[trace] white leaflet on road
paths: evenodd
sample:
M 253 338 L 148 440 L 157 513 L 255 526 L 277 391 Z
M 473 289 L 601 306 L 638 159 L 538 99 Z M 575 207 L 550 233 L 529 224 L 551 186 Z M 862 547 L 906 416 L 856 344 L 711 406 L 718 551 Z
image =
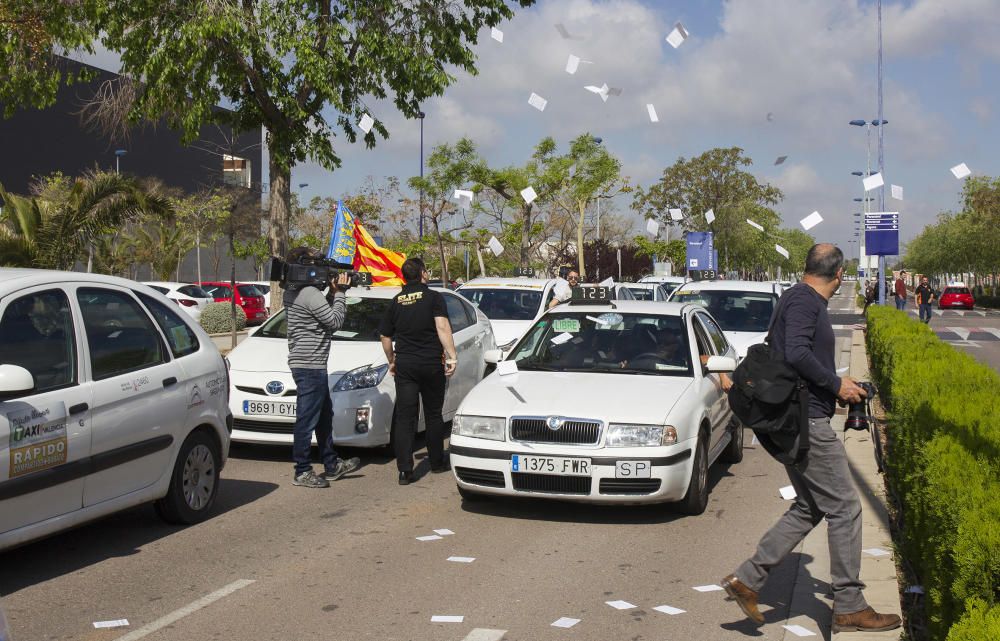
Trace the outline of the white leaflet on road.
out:
M 553 627 L 564 628 L 570 628 L 580 622 L 580 619 L 578 619 L 567 617 L 562 617 L 551 624 L 549 624 Z
M 684 217 L 681 209 L 675 209 L 668 209 L 671 219 L 674 221 L 682 221 Z
M 790 485 L 779 488 L 779 492 L 781 496 L 784 500 L 792 500 L 796 498 L 797 494 L 793 486 Z
M 547 104 L 547 100 L 543 98 L 536 93 L 532 92 L 529 98 L 528 103 L 535 108 L 540 111 L 544 111 Z
M 666 38 L 666 41 L 675 49 L 679 47 L 690 36 L 681 23 L 677 22 L 674 28 Z
M 775 250 L 786 259 L 789 259 L 789 253 L 787 249 L 778 244 L 775 244 Z
M 553 344 L 560 345 L 565 343 L 573 339 L 573 335 L 564 331 L 563 333 L 557 335 L 552 338 L 551 341 Z
M 761 225 L 755 222 L 750 219 L 746 219 L 746 222 L 753 227 L 759 230 L 760 231 L 764 231 L 764 227 Z
M 431 622 L 446 623 L 462 623 L 464 620 L 464 615 L 433 615 L 431 618 Z
M 720 591 L 724 589 L 719 585 L 711 584 L 709 585 L 696 586 L 692 588 L 699 592 L 705 592 Z
M 606 604 L 616 609 L 620 610 L 631 609 L 637 607 L 637 606 L 626 601 L 620 600 L 610 601 L 606 602 Z
M 367 134 L 371 131 L 375 121 L 368 113 L 364 113 L 358 126 L 363 131 Z
M 526 204 L 530 204 L 538 197 L 535 191 L 532 186 L 529 186 L 519 192 Z
M 416 540 L 421 541 L 426 541 L 441 540 L 443 537 L 436 535 L 427 535 L 423 536 L 416 537 Z
M 714 211 L 712 208 L 705 213 L 706 223 L 710 224 L 715 220 L 715 216 Z
M 441 536 L 445 536 L 452 535 L 455 533 L 449 529 L 436 529 L 433 531 L 437 534 Z
M 876 173 L 863 179 L 863 184 L 865 192 L 873 190 L 884 185 L 884 180 L 880 173 Z
M 814 227 L 823 221 L 822 217 L 818 211 L 814 211 L 814 212 L 805 218 L 800 221 L 801 226 L 806 230 L 808 230 Z
M 125 627 L 130 625 L 127 619 L 121 619 L 115 620 L 93 622 L 94 628 L 108 628 Z
M 496 257 L 503 253 L 504 249 L 503 245 L 500 242 L 495 236 L 492 236 L 488 243 L 489 249 L 493 252 Z
M 903 194 L 903 187 L 896 185 L 891 185 L 891 194 L 892 198 L 902 201 L 904 199 Z
M 675 615 L 687 612 L 682 609 L 677 608 L 667 605 L 660 605 L 652 608 L 653 610 L 664 613 L 670 615 Z
M 802 626 L 798 625 L 783 625 L 782 627 L 791 632 L 797 636 L 801 637 L 816 636 L 816 633 Z
M 501 377 L 519 374 L 516 361 L 510 360 L 505 360 L 497 363 L 496 371 Z
M 565 67 L 565 71 L 570 74 L 575 74 L 581 61 L 580 57 L 570 54 Z
M 471 563 L 475 561 L 474 557 L 452 556 L 448 557 L 447 561 L 462 563 Z
M 491 38 L 500 43 L 503 43 L 504 35 L 502 31 L 495 27 L 491 27 Z
M 501 641 L 508 630 L 479 628 L 475 628 L 461 641 Z
M 891 552 L 884 549 L 878 548 L 871 548 L 869 549 L 865 549 L 862 551 L 869 555 L 874 557 L 891 556 Z
M 651 122 L 655 123 L 660 121 L 659 120 L 653 104 L 646 104 L 647 111 Z
M 650 235 L 655 236 L 657 235 L 659 227 L 659 222 L 653 218 L 649 218 L 646 223 L 646 230 Z
M 971 175 L 971 171 L 965 163 L 961 163 L 953 167 L 950 170 L 957 179 L 961 179 Z

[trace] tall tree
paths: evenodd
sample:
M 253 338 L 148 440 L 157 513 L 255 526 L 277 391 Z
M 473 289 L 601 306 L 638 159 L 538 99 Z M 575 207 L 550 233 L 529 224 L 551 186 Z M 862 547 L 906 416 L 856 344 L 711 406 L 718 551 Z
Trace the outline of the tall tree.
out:
M 204 280 L 202 276 L 201 249 L 205 243 L 212 247 L 224 233 L 225 222 L 230 214 L 232 202 L 228 196 L 215 190 L 205 190 L 185 197 L 171 199 L 180 226 L 187 232 L 185 236 L 192 240 L 196 251 L 196 269 L 198 282 Z

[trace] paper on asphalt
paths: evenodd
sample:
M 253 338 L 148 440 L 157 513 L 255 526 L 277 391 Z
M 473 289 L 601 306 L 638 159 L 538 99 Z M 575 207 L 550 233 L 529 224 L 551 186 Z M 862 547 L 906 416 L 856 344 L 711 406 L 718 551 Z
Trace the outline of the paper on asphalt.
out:
M 107 628 L 126 627 L 130 625 L 127 619 L 121 619 L 117 620 L 113 620 L 93 622 L 94 628 Z
M 669 213 L 673 221 L 682 221 L 684 217 L 681 209 L 669 209 Z
M 950 170 L 957 179 L 961 179 L 971 175 L 971 171 L 964 162 L 951 168 Z
M 443 537 L 436 535 L 427 535 L 423 536 L 416 537 L 416 540 L 427 542 L 425 541 L 441 540 Z
M 543 98 L 536 93 L 532 92 L 529 98 L 529 104 L 535 108 L 540 111 L 544 111 L 547 104 L 547 100 Z
M 891 194 L 892 198 L 902 201 L 904 199 L 903 194 L 903 187 L 896 185 L 891 185 Z
M 760 231 L 764 231 L 764 227 L 758 223 L 755 222 L 750 219 L 746 219 L 746 222 L 753 227 L 759 230 Z
M 475 557 L 452 556 L 448 557 L 447 561 L 462 563 L 471 563 L 475 561 Z
M 697 586 L 693 587 L 693 589 L 699 592 L 705 592 L 720 591 L 724 589 L 720 585 L 712 584 L 707 585 Z
M 637 607 L 637 606 L 633 604 L 626 601 L 620 600 L 610 601 L 606 602 L 606 604 L 616 609 L 620 610 L 631 609 Z
M 670 615 L 675 615 L 687 612 L 685 610 L 674 607 L 667 605 L 660 605 L 652 608 L 653 610 L 664 613 Z
M 504 250 L 503 246 L 498 239 L 494 236 L 492 236 L 489 241 L 488 244 L 489 249 L 493 252 L 496 257 L 502 254 Z
M 659 222 L 655 219 L 651 218 L 647 219 L 646 226 L 646 230 L 650 235 L 655 236 L 657 235 L 659 227 Z
M 891 552 L 884 549 L 878 548 L 869 548 L 862 551 L 869 555 L 874 557 L 891 556 Z
M 491 38 L 500 43 L 503 43 L 504 36 L 503 31 L 495 27 L 491 27 Z
M 688 32 L 680 22 L 677 22 L 673 30 L 666 36 L 666 41 L 675 49 L 679 47 L 689 36 Z
M 876 189 L 884 185 L 884 180 L 880 173 L 876 173 L 863 179 L 863 185 L 866 192 Z
M 437 534 L 441 536 L 445 536 L 452 535 L 455 533 L 449 529 L 436 529 L 433 531 Z
M 464 620 L 464 615 L 433 615 L 431 618 L 431 622 L 446 623 L 462 623 Z
M 713 209 L 709 209 L 705 214 L 705 218 L 707 223 L 710 224 L 715 220 L 715 216 L 714 211 Z
M 823 221 L 822 217 L 818 211 L 814 211 L 814 212 L 805 218 L 800 221 L 801 226 L 806 230 L 808 230 L 814 227 Z
M 575 74 L 581 61 L 580 57 L 570 54 L 565 67 L 565 71 L 570 74 Z
M 570 628 L 574 626 L 581 621 L 578 619 L 567 617 L 562 617 L 551 624 L 552 627 L 565 628 Z
M 536 193 L 532 186 L 529 186 L 519 192 L 526 204 L 531 204 L 537 197 Z
M 789 259 L 789 254 L 788 250 L 783 247 L 779 244 L 775 244 L 775 250 L 786 259 Z
M 780 487 L 779 492 L 781 496 L 784 500 L 792 500 L 796 498 L 797 494 L 793 486 L 789 485 L 789 486 Z
M 783 625 L 782 627 L 791 632 L 797 636 L 801 637 L 816 636 L 816 633 L 802 626 L 798 625 Z
M 364 113 L 359 123 L 359 128 L 367 134 L 371 131 L 375 121 L 368 113 Z

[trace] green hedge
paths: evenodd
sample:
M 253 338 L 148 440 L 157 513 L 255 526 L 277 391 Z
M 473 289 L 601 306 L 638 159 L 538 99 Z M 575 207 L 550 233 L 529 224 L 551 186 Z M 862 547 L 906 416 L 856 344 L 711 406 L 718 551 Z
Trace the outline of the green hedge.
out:
M 925 588 L 929 626 L 933 639 L 1000 639 L 995 633 L 1000 617 L 1000 389 L 1000 378 L 994 371 L 939 340 L 927 326 L 887 306 L 869 307 L 867 344 L 875 380 L 888 407 L 892 446 L 887 467 L 890 479 L 904 507 L 903 553 L 913 564 Z
M 993 296 L 986 295 L 982 296 L 979 296 L 974 299 L 977 306 L 997 309 L 1000 308 L 1000 296 Z
M 226 302 L 210 303 L 204 308 L 200 317 L 200 324 L 209 334 L 232 332 L 233 326 L 231 308 L 231 302 Z M 236 312 L 236 328 L 238 332 L 246 328 L 246 315 L 243 309 L 238 304 L 235 308 Z

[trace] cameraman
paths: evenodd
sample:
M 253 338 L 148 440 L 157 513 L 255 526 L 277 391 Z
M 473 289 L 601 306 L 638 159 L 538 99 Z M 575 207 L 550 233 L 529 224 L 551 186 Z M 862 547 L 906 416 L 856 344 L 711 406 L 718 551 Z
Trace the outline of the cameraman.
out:
M 283 301 L 287 313 L 288 363 L 297 390 L 293 448 L 295 465 L 293 485 L 312 488 L 329 488 L 329 483 L 359 468 L 359 458 L 340 459 L 333 448 L 332 437 L 333 411 L 328 379 L 328 361 L 332 336 L 343 324 L 346 313 L 345 291 L 350 288 L 350 276 L 343 272 L 329 282 L 329 292 L 325 298 L 319 287 L 310 285 L 298 286 L 291 285 L 284 290 Z M 288 253 L 287 264 L 309 264 L 323 256 L 318 251 L 307 247 L 298 247 Z M 325 473 L 321 476 L 315 475 L 310 458 L 311 440 L 314 431 Z

